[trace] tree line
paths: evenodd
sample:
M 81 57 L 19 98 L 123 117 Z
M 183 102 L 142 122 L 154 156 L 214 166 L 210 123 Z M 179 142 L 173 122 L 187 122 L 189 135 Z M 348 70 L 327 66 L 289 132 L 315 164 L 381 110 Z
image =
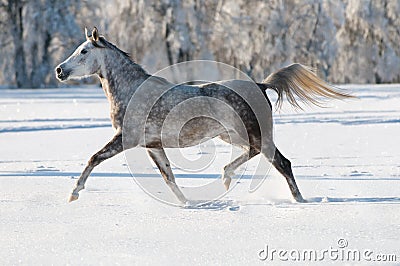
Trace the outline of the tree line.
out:
M 96 25 L 105 37 L 130 54 L 135 61 L 141 64 L 151 73 L 171 64 L 189 60 L 204 59 L 220 61 L 236 67 L 258 81 L 284 65 L 297 62 L 315 67 L 319 75 L 333 83 L 369 83 L 400 82 L 400 2 L 396 0 L 339 0 L 335 1 L 315 0 L 280 0 L 262 1 L 240 0 L 135 0 L 98 1 L 92 0 L 0 0 L 0 85 L 29 88 L 58 86 L 53 71 L 55 65 L 65 59 L 84 39 L 83 28 Z

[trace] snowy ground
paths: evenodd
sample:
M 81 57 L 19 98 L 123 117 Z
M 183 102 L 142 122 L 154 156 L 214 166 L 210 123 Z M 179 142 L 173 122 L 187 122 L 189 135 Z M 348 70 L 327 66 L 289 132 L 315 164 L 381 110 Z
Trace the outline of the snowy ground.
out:
M 345 252 L 354 251 L 361 254 L 361 262 L 375 264 L 380 260 L 397 260 L 388 264 L 400 264 L 400 85 L 370 86 L 346 86 L 360 99 L 343 102 L 330 102 L 331 108 L 310 108 L 303 112 L 296 112 L 288 108 L 275 115 L 275 140 L 282 153 L 291 160 L 296 178 L 302 192 L 309 203 L 303 204 L 293 203 L 283 178 L 273 170 L 260 188 L 254 193 L 246 193 L 250 179 L 242 179 L 234 190 L 216 203 L 197 208 L 179 208 L 161 203 L 147 195 L 134 181 L 126 165 L 124 155 L 118 155 L 95 169 L 78 201 L 68 204 L 67 197 L 88 158 L 111 138 L 113 133 L 108 116 L 108 104 L 100 88 L 43 90 L 0 90 L 0 264 L 71 264 L 200 265 L 254 265 L 270 263 L 279 264 L 286 259 L 291 262 L 300 254 L 312 249 L 318 256 L 318 263 L 335 263 L 346 260 Z M 202 173 L 186 174 L 176 170 L 178 184 L 188 186 L 215 180 L 227 159 L 228 146 L 217 141 L 217 150 L 221 152 L 212 165 Z M 190 156 L 195 156 L 199 149 L 195 147 L 185 151 Z M 155 176 L 144 176 L 139 178 L 159 179 Z M 300 264 L 310 264 L 306 258 Z M 350 264 L 361 263 L 350 259 Z

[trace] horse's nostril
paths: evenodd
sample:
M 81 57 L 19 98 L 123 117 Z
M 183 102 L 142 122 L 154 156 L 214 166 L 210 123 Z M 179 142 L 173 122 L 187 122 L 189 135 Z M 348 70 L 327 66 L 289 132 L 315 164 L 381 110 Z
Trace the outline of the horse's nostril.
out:
M 61 74 L 62 73 L 62 69 L 59 67 L 57 67 L 56 70 L 57 74 Z

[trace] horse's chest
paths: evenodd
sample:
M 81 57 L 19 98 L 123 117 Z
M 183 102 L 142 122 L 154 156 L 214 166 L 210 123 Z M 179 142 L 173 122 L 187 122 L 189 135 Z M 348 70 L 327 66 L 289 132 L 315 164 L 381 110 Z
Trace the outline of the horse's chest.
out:
M 122 128 L 125 111 L 126 108 L 122 105 L 121 104 L 111 103 L 110 108 L 110 116 L 112 124 L 112 125 L 115 129 Z

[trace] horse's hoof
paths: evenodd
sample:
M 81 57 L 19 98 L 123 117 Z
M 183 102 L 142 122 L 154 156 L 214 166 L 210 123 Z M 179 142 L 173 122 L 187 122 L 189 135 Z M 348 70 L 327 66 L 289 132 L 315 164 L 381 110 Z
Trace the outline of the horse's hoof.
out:
M 302 198 L 298 198 L 294 199 L 297 201 L 295 202 L 302 203 L 307 203 L 308 201 L 301 197 Z
M 79 194 L 71 194 L 69 197 L 68 202 L 71 202 L 77 200 L 79 198 Z

